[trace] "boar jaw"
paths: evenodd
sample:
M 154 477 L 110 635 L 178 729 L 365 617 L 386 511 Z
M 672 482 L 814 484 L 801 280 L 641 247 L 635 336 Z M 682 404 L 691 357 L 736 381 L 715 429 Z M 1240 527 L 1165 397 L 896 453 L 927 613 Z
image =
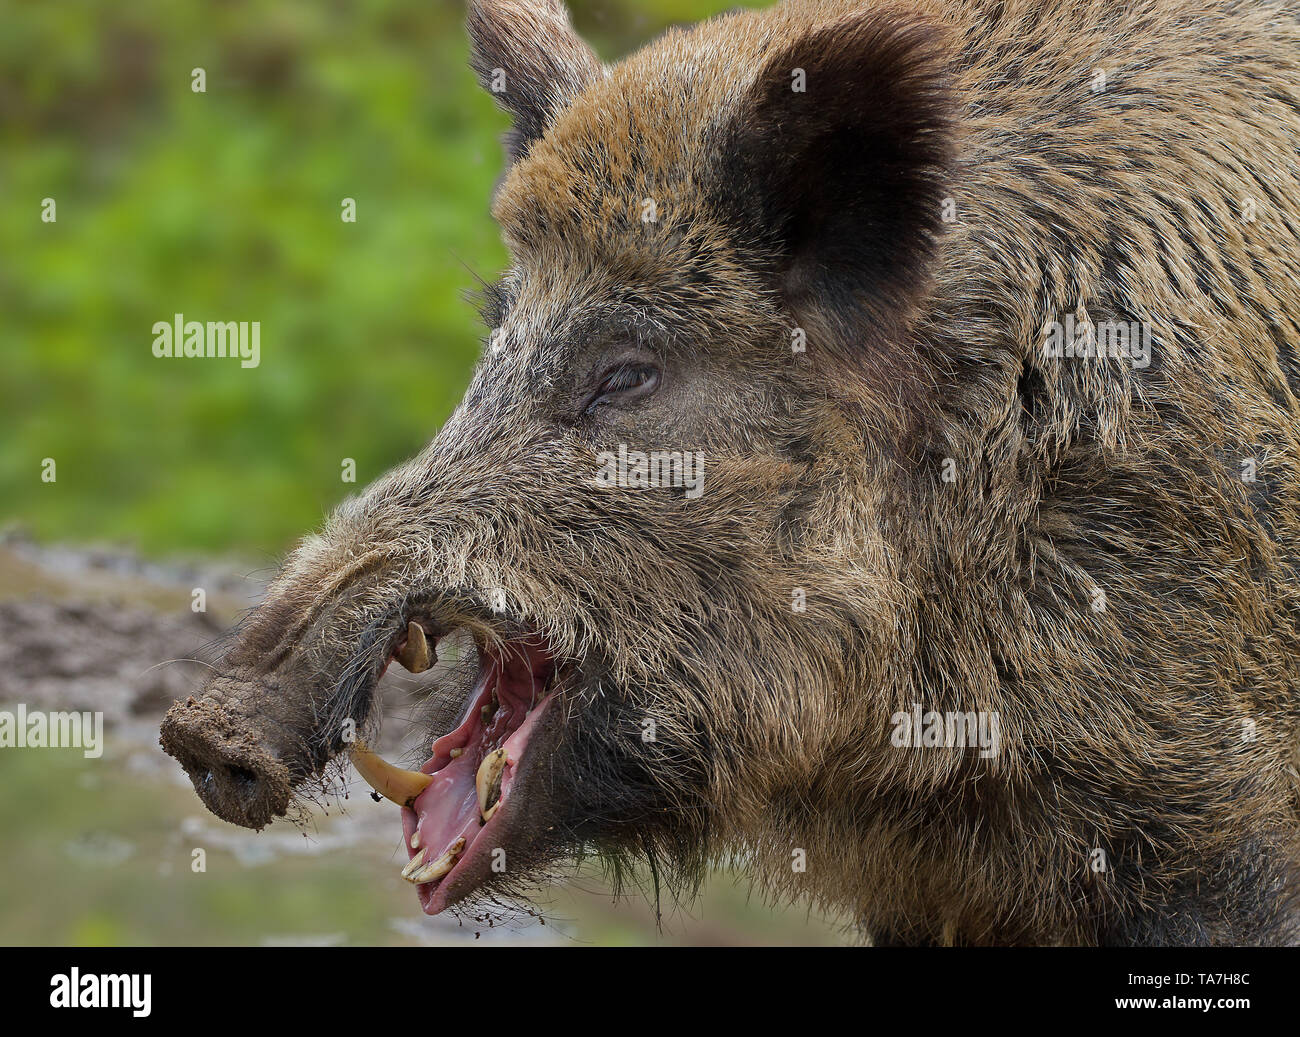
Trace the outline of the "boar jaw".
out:
M 532 745 L 540 722 L 556 698 L 557 665 L 538 638 L 532 637 L 504 644 L 500 650 L 482 649 L 479 674 L 457 728 L 433 742 L 432 755 L 419 769 L 433 780 L 402 812 L 403 834 L 410 858 L 402 876 L 416 884 L 423 910 L 435 915 L 470 894 L 494 872 L 510 868 L 509 854 L 518 848 L 512 835 L 529 829 L 526 790 L 519 780 L 529 768 L 536 770 Z

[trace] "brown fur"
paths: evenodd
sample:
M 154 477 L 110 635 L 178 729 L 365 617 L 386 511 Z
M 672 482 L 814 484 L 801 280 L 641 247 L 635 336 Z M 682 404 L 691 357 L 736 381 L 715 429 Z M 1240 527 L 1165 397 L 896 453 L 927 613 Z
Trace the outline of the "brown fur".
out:
M 286 807 L 290 790 L 342 747 L 330 727 L 341 716 L 368 720 L 374 672 L 406 616 L 476 626 L 494 638 L 533 628 L 579 670 L 526 789 L 536 806 L 511 835 L 537 865 L 584 845 L 646 851 L 688 885 L 703 860 L 737 854 L 770 894 L 850 910 L 878 943 L 1264 943 L 1297 941 L 1300 541 L 1300 26 L 1293 3 L 1201 0 L 923 0 L 917 3 L 793 2 L 677 30 L 603 71 L 549 1 L 478 0 L 470 20 L 481 75 L 503 67 L 517 128 L 494 209 L 514 261 L 486 307 L 505 349 L 486 354 L 461 407 L 427 450 L 339 509 L 322 536 L 300 546 L 201 702 L 175 708 L 163 736 L 200 781 L 214 759 L 262 776 L 259 751 L 287 771 L 243 798 L 232 785 L 199 790 L 222 816 L 259 826 Z M 705 452 L 704 494 L 595 487 L 595 452 L 619 445 Z M 1152 364 L 1044 357 L 1043 327 L 1066 316 L 1150 323 Z M 891 718 L 912 706 L 998 714 L 1001 752 L 893 748 Z M 609 359 L 630 350 L 663 364 L 661 390 L 633 404 L 582 410 Z M 505 591 L 506 616 L 484 609 L 491 588 Z M 807 94 L 786 90 L 794 67 L 806 70 Z M 807 331 L 807 353 L 790 352 L 792 327 Z M 653 744 L 637 738 L 646 717 L 658 728 Z M 261 749 L 231 748 L 249 730 Z

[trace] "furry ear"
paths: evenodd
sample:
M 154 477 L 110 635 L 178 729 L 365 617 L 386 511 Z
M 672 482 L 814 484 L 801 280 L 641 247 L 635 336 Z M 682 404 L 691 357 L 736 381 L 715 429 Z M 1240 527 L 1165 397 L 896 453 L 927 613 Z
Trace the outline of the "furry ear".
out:
M 873 8 L 828 23 L 779 48 L 767 58 L 735 116 L 725 143 L 720 195 L 741 240 L 773 259 L 778 292 L 809 335 L 862 358 L 859 345 L 873 341 L 897 343 L 925 287 L 934 237 L 941 226 L 943 186 L 952 155 L 951 104 L 945 90 L 939 29 L 909 14 Z
M 481 83 L 514 118 L 514 127 L 506 139 L 507 163 L 513 163 L 525 154 L 533 142 L 545 132 L 555 113 L 603 72 L 603 65 L 573 29 L 561 0 L 471 0 L 467 23 L 471 46 L 471 64 Z

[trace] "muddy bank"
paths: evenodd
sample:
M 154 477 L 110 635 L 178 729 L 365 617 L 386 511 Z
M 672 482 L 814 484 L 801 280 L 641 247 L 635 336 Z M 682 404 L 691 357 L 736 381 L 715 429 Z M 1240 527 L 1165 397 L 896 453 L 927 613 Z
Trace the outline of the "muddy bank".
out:
M 252 572 L 233 564 L 152 562 L 115 549 L 39 545 L 11 533 L 0 539 L 0 709 L 25 705 L 27 712 L 84 711 L 103 713 L 104 753 L 76 779 L 88 794 L 114 787 L 114 810 L 130 807 L 121 797 L 154 803 L 160 788 L 169 788 L 166 800 L 180 805 L 175 814 L 132 817 L 131 828 L 98 826 L 61 834 L 61 845 L 74 847 L 77 861 L 112 871 L 154 869 L 174 882 L 186 873 L 190 853 L 202 847 L 216 871 L 249 870 L 249 882 L 269 881 L 270 871 L 294 869 L 302 881 L 314 881 L 313 862 L 291 863 L 305 856 L 350 861 L 361 877 L 409 893 L 410 916 L 395 915 L 390 919 L 397 940 L 427 943 L 472 938 L 472 931 L 454 921 L 422 917 L 412 891 L 400 882 L 400 829 L 393 807 L 371 801 L 363 784 L 351 774 L 312 807 L 296 812 L 297 824 L 277 823 L 259 834 L 222 822 L 204 810 L 179 765 L 158 747 L 158 727 L 167 707 L 197 690 L 208 662 L 219 658 L 227 628 L 262 597 L 271 570 Z M 392 758 L 414 755 L 421 735 L 406 723 L 417 710 L 421 685 L 408 675 L 394 673 L 381 682 L 385 724 L 377 745 Z M 148 844 L 147 831 L 168 829 L 166 844 L 176 859 L 145 861 L 138 847 Z M 16 765 L 57 769 L 64 762 L 31 750 Z M 192 610 L 195 588 L 205 591 L 206 611 Z M 317 936 L 273 934 L 273 939 L 312 942 Z M 22 852 L 41 852 L 30 840 Z M 551 938 L 545 929 L 531 938 Z
M 43 546 L 12 533 L 0 538 L 0 703 L 25 703 L 30 709 L 102 711 L 106 728 L 154 729 L 172 701 L 190 695 L 200 684 L 203 669 L 220 656 L 224 637 L 232 624 L 263 597 L 271 569 L 251 570 L 229 563 L 160 562 L 142 559 L 128 551 L 98 547 Z M 393 673 L 380 685 L 387 709 L 406 713 L 420 683 Z M 202 591 L 204 610 L 194 611 L 195 590 Z M 401 736 L 400 726 L 391 730 L 394 741 Z
M 263 594 L 265 583 L 219 567 L 146 562 L 128 553 L 96 548 L 43 547 L 12 534 L 0 541 L 0 702 L 27 704 L 29 708 L 47 710 L 87 710 L 103 712 L 106 729 L 116 729 L 135 719 L 146 722 L 159 718 L 173 699 L 187 695 L 197 685 L 204 655 L 211 655 L 227 623 Z M 193 589 L 204 589 L 206 611 L 191 610 Z

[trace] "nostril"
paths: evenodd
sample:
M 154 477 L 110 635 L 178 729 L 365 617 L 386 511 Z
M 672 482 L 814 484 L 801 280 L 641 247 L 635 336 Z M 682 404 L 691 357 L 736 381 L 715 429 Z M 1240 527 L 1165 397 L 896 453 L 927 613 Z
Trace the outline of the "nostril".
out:
M 232 766 L 227 769 L 229 777 L 239 796 L 246 805 L 253 803 L 261 793 L 261 779 L 253 772 L 247 768 L 236 766 Z
M 227 759 L 218 759 L 199 763 L 195 783 L 196 789 L 209 808 L 223 818 L 241 823 L 258 823 L 270 813 L 281 813 L 281 809 L 272 802 L 275 798 L 274 779 L 243 762 L 236 763 Z
M 291 781 L 288 767 L 276 749 L 263 745 L 256 730 L 244 721 L 233 722 L 219 705 L 205 700 L 177 702 L 165 718 L 160 734 L 163 748 L 183 765 L 203 801 L 219 818 L 251 828 L 261 828 L 274 817 L 286 814 L 291 794 Z

